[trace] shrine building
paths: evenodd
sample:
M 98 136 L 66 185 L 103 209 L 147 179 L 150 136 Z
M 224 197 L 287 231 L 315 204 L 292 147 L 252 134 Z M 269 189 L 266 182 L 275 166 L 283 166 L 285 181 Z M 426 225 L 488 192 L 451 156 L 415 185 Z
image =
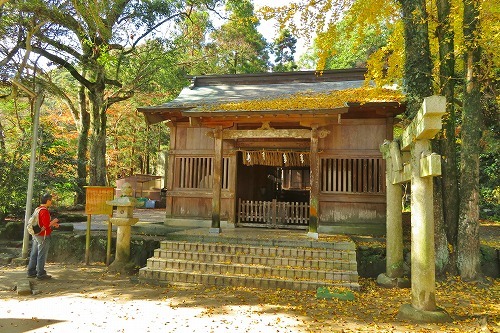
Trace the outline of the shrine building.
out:
M 304 229 L 311 233 L 381 233 L 385 231 L 386 207 L 385 162 L 379 149 L 384 140 L 392 140 L 397 116 L 405 111 L 404 97 L 396 90 L 376 88 L 365 83 L 366 69 L 343 70 L 201 76 L 193 77 L 190 86 L 183 89 L 177 98 L 162 105 L 139 107 L 149 124 L 166 121 L 170 129 L 170 143 L 166 171 L 166 222 L 216 228 L 257 227 L 288 229 Z

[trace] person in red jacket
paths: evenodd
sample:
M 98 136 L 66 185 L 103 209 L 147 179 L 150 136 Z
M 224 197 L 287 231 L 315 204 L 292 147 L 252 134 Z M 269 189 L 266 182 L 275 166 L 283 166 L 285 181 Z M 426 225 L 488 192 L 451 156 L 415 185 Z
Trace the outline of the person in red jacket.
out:
M 51 220 L 50 213 L 48 209 L 52 204 L 52 194 L 44 194 L 41 199 L 41 203 L 38 218 L 40 227 L 42 227 L 42 231 L 33 237 L 30 257 L 28 265 L 28 278 L 36 278 L 40 280 L 50 279 L 51 277 L 45 270 L 45 264 L 50 243 L 52 228 L 58 228 L 59 226 L 57 218 Z

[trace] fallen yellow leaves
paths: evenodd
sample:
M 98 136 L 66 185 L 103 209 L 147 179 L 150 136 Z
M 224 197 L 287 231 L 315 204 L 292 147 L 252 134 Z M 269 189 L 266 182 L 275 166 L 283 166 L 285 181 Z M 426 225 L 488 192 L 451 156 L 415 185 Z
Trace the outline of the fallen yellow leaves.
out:
M 349 302 L 336 299 L 326 300 L 317 300 L 313 292 L 301 292 L 286 290 L 265 291 L 247 288 L 238 290 L 244 290 L 255 295 L 259 298 L 259 304 L 279 307 L 293 313 L 308 324 L 310 331 L 317 332 L 325 332 L 334 331 L 341 326 L 343 332 L 481 332 L 480 318 L 490 328 L 490 332 L 500 332 L 495 329 L 500 321 L 500 307 L 497 302 L 500 294 L 500 282 L 496 280 L 490 280 L 491 285 L 475 285 L 463 282 L 458 278 L 450 278 L 445 281 L 438 283 L 436 295 L 438 306 L 443 307 L 456 320 L 452 323 L 442 324 L 417 324 L 400 321 L 396 319 L 399 308 L 402 304 L 411 303 L 411 289 L 388 289 L 378 286 L 373 279 L 360 279 L 361 291 L 355 291 L 355 300 Z
M 213 111 L 217 110 L 238 111 L 277 110 L 299 110 L 322 109 L 333 109 L 343 107 L 348 103 L 358 103 L 363 104 L 371 102 L 402 102 L 405 98 L 399 91 L 389 89 L 370 87 L 341 90 L 336 90 L 328 92 L 304 92 L 280 96 L 272 99 L 248 100 L 239 102 L 225 103 L 213 105 L 210 109 Z
M 116 280 L 115 275 L 105 273 L 105 266 L 81 270 L 76 266 L 68 266 L 63 269 L 51 263 L 51 272 L 56 272 L 62 285 L 52 282 L 54 296 L 48 292 L 33 297 L 32 301 L 39 302 L 42 296 L 44 302 L 56 299 L 60 302 L 67 300 L 77 303 L 79 309 L 86 304 L 101 304 L 103 313 L 111 318 L 132 321 L 142 311 L 142 315 L 161 309 L 161 320 L 166 326 L 164 332 L 174 332 L 173 327 L 187 330 L 195 332 L 230 332 L 224 328 L 229 325 L 233 332 L 286 332 L 290 333 L 323 332 L 429 332 L 446 333 L 488 332 L 499 333 L 500 317 L 500 280 L 490 280 L 486 283 L 467 283 L 453 276 L 436 284 L 436 303 L 452 316 L 455 322 L 443 324 L 417 324 L 398 320 L 397 316 L 400 306 L 411 302 L 411 289 L 388 289 L 378 286 L 373 279 L 360 278 L 361 291 L 353 291 L 355 299 L 351 301 L 332 299 L 317 300 L 315 291 L 296 291 L 284 289 L 267 290 L 244 287 L 210 287 L 198 285 L 173 284 L 167 287 L 159 287 L 132 283 L 127 279 Z M 24 276 L 25 270 L 6 267 L 2 272 L 11 280 L 16 276 Z M 12 300 L 11 291 L 0 291 L 0 301 Z M 116 312 L 117 307 L 124 304 L 135 307 L 130 311 Z M 195 330 L 195 322 L 212 328 L 203 330 Z M 180 321 L 184 313 L 188 319 Z M 83 303 L 80 292 L 85 294 Z M 225 327 L 218 330 L 215 325 Z

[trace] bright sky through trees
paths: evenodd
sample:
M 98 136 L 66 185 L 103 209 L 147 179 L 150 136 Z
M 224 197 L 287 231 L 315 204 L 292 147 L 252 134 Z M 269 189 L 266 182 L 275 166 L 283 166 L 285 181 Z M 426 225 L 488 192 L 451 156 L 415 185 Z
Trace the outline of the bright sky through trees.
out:
M 279 28 L 277 24 L 276 20 L 265 20 L 261 19 L 258 27 L 258 31 L 264 36 L 269 43 L 270 43 L 278 36 L 279 32 Z M 253 0 L 254 8 L 256 13 L 262 6 L 273 6 L 277 7 L 280 6 L 284 6 L 290 4 L 290 0 L 273 0 L 270 5 L 269 0 Z M 295 59 L 298 60 L 302 54 L 306 53 L 307 47 L 306 42 L 303 37 L 298 37 L 297 40 Z

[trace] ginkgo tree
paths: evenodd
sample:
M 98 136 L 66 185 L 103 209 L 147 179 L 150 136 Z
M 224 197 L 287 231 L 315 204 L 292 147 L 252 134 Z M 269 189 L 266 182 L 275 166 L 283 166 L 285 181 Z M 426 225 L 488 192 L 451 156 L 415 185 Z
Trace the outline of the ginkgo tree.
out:
M 500 4 L 492 0 L 394 0 L 390 1 L 378 0 L 298 0 L 281 7 L 265 6 L 258 11 L 264 19 L 277 19 L 281 27 L 287 27 L 294 33 L 303 38 L 311 38 L 315 32 L 315 44 L 318 49 L 317 69 L 323 69 L 334 45 L 338 40 L 338 23 L 344 21 L 361 41 L 365 35 L 366 27 L 385 25 L 392 34 L 388 36 L 387 43 L 374 52 L 368 61 L 369 74 L 367 78 L 378 84 L 399 83 L 404 90 L 408 107 L 407 116 L 412 118 L 423 98 L 433 94 L 445 94 L 448 103 L 444 129 L 437 144 L 438 150 L 443 157 L 443 182 L 439 189 L 437 220 L 438 249 L 437 258 L 440 272 L 458 270 L 463 279 L 473 280 L 481 277 L 479 262 L 479 185 L 479 154 L 483 124 L 480 116 L 486 107 L 485 91 L 494 91 L 498 83 L 496 79 L 500 62 L 498 52 L 500 41 L 498 37 Z M 489 107 L 498 110 L 498 99 L 490 98 Z M 460 150 L 460 160 L 455 153 Z

